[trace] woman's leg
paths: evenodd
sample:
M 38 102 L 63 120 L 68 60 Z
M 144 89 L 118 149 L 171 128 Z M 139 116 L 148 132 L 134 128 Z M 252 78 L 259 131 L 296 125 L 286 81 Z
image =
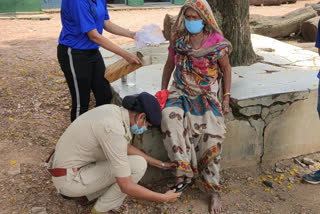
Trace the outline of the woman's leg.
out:
M 221 191 L 220 182 L 220 162 L 221 158 L 220 156 L 222 149 L 222 144 L 223 137 L 215 135 L 205 134 L 202 135 L 198 145 L 196 148 L 198 151 L 198 164 L 200 172 L 199 179 L 200 185 L 200 189 L 208 194 L 209 198 L 209 210 L 210 214 L 216 214 L 221 212 L 221 206 L 222 208 L 219 192 Z
M 93 65 L 93 69 L 92 88 L 96 102 L 96 106 L 99 106 L 105 104 L 110 104 L 111 102 L 112 96 L 111 87 L 109 83 L 105 78 L 104 76 L 105 72 L 105 65 L 102 57 L 100 52 L 98 50 L 98 52 L 95 57 L 95 62 Z
M 166 107 L 162 112 L 162 118 L 161 127 L 164 145 L 168 153 L 170 160 L 178 163 L 178 167 L 174 172 L 175 177 L 181 177 L 176 180 L 177 184 L 178 183 L 184 180 L 184 177 L 192 178 L 194 174 L 193 175 L 193 170 L 191 166 L 191 149 L 189 141 L 189 137 L 187 133 L 187 129 L 184 128 L 184 111 L 177 107 Z
M 90 99 L 91 77 L 91 70 L 92 68 L 89 62 L 89 59 L 85 51 L 77 50 L 73 50 L 69 47 L 58 45 L 58 58 L 61 68 L 64 73 L 69 89 L 72 99 L 71 121 L 75 120 L 80 115 L 88 110 L 89 101 Z

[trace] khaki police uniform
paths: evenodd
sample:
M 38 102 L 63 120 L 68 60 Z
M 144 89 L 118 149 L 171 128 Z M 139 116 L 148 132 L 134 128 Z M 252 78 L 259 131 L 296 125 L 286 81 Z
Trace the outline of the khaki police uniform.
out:
M 146 170 L 147 166 L 146 160 L 140 156 L 127 156 L 127 146 L 131 139 L 129 113 L 127 109 L 113 105 L 103 105 L 89 111 L 82 115 L 69 126 L 63 134 L 57 144 L 55 152 L 52 156 L 48 164 L 48 169 L 65 168 L 67 172 L 65 176 L 57 177 L 52 177 L 53 182 L 58 192 L 69 197 L 77 197 L 86 196 L 89 201 L 98 198 L 94 208 L 97 212 L 106 212 L 113 209 L 119 208 L 127 195 L 122 193 L 119 186 L 116 181 L 115 177 L 126 177 L 131 176 L 131 179 L 136 183 L 142 178 Z

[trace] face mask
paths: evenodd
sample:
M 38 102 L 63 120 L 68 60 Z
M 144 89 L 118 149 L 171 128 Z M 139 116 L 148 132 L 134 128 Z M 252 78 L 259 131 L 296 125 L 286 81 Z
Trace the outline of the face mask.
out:
M 197 34 L 201 32 L 201 31 L 204 27 L 203 23 L 201 22 L 204 22 L 200 19 L 201 20 L 192 21 L 188 21 L 186 18 L 185 20 L 185 25 L 188 31 L 192 34 Z
M 139 129 L 137 124 L 135 124 L 130 127 L 130 131 L 134 134 L 143 134 L 147 129 L 147 127 L 145 125 L 145 120 L 144 122 L 144 126 Z

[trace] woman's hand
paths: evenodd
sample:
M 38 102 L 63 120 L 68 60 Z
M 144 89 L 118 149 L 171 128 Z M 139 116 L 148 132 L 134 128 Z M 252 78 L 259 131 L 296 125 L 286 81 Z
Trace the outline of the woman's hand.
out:
M 133 39 L 135 39 L 136 33 L 137 32 L 129 31 L 129 37 Z
M 164 195 L 164 201 L 162 202 L 168 203 L 172 203 L 177 200 L 177 198 L 181 195 L 181 191 L 180 193 L 175 193 L 175 190 L 171 190 L 167 191 Z
M 223 114 L 226 114 L 230 112 L 231 111 L 229 103 L 230 101 L 230 97 L 228 94 L 226 97 L 225 95 L 223 99 L 222 106 Z
M 131 64 L 142 64 L 141 60 L 135 55 L 128 52 L 122 57 L 125 59 L 125 60 Z

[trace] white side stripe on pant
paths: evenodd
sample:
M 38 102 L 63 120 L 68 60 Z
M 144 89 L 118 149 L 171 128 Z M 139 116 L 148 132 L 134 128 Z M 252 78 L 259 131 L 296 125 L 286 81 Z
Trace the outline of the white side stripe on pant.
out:
M 72 50 L 69 46 L 68 51 L 68 53 L 70 65 L 71 71 L 73 76 L 75 92 L 76 94 L 76 118 L 79 117 L 80 113 L 80 98 L 78 85 L 76 76 L 74 67 L 72 55 L 71 52 Z

